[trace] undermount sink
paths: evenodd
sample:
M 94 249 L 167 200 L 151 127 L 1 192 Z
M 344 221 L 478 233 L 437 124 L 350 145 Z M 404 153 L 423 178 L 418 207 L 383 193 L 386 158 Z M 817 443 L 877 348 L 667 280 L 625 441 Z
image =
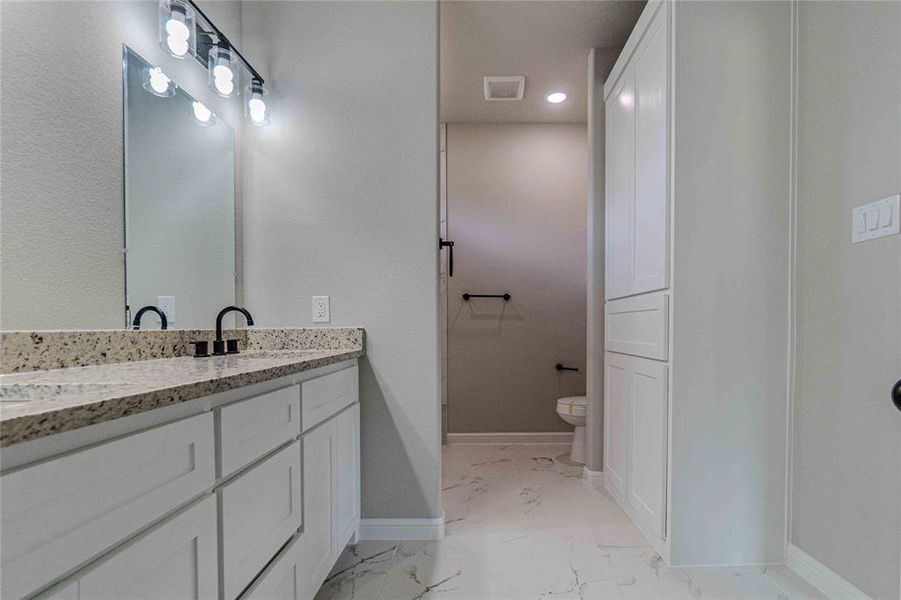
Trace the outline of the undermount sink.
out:
M 82 394 L 102 391 L 128 385 L 124 383 L 60 383 L 56 384 L 38 383 L 5 383 L 0 385 L 0 403 L 19 403 L 66 394 Z

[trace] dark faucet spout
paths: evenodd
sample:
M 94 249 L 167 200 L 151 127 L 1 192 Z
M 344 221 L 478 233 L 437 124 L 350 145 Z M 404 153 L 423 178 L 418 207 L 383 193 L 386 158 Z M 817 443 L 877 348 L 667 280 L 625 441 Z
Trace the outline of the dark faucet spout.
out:
M 161 329 L 166 331 L 168 324 L 167 317 L 163 311 L 155 306 L 149 305 L 141 308 L 135 315 L 133 322 L 133 330 L 140 330 L 141 319 L 144 314 L 149 311 L 155 312 L 159 315 L 161 323 Z
M 228 306 L 220 311 L 216 319 L 216 341 L 221 342 L 222 340 L 222 321 L 225 315 L 231 312 L 240 312 L 245 316 L 247 325 L 252 327 L 254 324 L 253 319 L 250 313 L 244 308 L 237 306 Z

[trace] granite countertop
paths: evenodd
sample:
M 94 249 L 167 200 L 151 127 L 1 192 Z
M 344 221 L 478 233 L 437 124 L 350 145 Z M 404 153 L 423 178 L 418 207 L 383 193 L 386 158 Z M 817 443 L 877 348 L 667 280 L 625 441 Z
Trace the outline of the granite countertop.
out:
M 287 348 L 272 343 L 268 349 L 253 348 L 240 354 L 200 358 L 181 356 L 0 375 L 0 448 L 30 440 L 168 406 L 363 356 L 364 348 L 361 335 L 359 341 L 348 339 L 345 347 L 323 348 Z

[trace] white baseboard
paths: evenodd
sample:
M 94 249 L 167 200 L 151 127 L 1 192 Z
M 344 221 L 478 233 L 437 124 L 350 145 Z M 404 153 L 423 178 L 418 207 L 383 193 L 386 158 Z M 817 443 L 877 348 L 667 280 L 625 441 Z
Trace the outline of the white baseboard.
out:
M 436 540 L 444 537 L 445 521 L 443 516 L 437 519 L 419 518 L 406 519 L 402 518 L 361 519 L 358 534 L 358 538 L 362 540 Z
M 833 600 L 862 600 L 871 599 L 865 593 L 795 545 L 790 543 L 787 550 L 787 566 L 818 589 L 829 598 Z
M 584 478 L 584 482 L 594 489 L 604 489 L 604 471 L 594 471 L 589 469 L 587 465 L 583 467 Z
M 523 433 L 447 433 L 447 445 L 464 445 L 481 444 L 485 445 L 514 444 L 571 444 L 573 432 L 525 432 Z

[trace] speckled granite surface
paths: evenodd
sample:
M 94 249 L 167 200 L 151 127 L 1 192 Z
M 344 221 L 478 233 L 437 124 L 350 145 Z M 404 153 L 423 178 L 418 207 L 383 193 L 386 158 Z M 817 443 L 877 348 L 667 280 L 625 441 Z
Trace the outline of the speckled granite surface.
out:
M 122 330 L 63 331 L 22 331 L 0 332 L 0 373 L 15 373 L 177 357 L 194 355 L 194 341 L 215 339 L 215 330 L 148 330 L 136 331 Z M 224 339 L 238 339 L 240 349 L 306 349 L 341 348 L 362 344 L 363 330 L 359 328 L 268 328 L 264 329 L 230 329 L 224 331 Z
M 128 355 L 145 357 L 136 360 L 0 375 L 0 447 L 79 428 L 191 400 L 359 357 L 364 354 L 364 334 L 361 328 L 323 328 L 313 330 L 293 329 L 248 330 L 250 349 L 242 354 L 197 359 L 191 356 L 149 358 L 150 350 L 141 349 Z M 172 352 L 173 346 L 163 345 L 152 335 L 148 338 L 152 348 Z M 99 343 L 89 346 L 101 355 L 125 351 L 109 352 Z M 80 340 L 71 346 L 82 347 L 86 342 Z M 38 345 L 48 344 L 46 336 Z M 142 334 L 158 334 L 162 332 L 138 332 Z

